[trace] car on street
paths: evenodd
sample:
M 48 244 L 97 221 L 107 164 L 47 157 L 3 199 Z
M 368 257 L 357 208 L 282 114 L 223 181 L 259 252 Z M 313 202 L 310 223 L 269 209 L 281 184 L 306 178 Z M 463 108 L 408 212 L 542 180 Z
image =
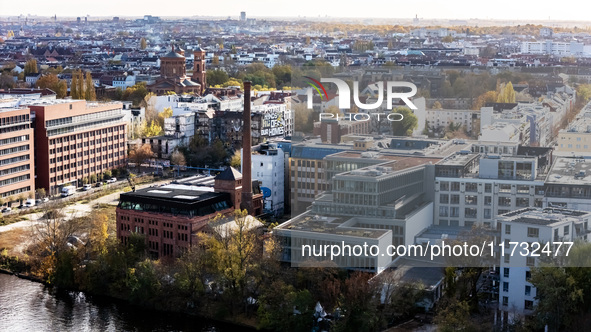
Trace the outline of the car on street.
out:
M 11 212 L 11 208 L 9 207 L 4 207 L 1 211 L 2 213 L 6 213 Z
M 92 187 L 92 185 L 90 184 L 85 184 L 82 189 L 83 191 L 87 191 L 91 189 Z
M 118 180 L 117 179 L 113 177 L 114 178 L 111 178 L 107 180 L 106 179 L 106 183 L 114 183 Z

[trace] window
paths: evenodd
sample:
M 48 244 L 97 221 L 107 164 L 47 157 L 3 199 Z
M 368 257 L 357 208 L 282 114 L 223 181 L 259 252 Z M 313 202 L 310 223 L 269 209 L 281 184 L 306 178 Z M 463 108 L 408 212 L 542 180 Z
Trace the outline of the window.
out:
M 458 182 L 452 182 L 451 185 L 451 191 L 460 191 L 460 183 Z
M 492 184 L 485 184 L 485 192 L 489 193 L 492 192 Z
M 443 204 L 448 204 L 449 202 L 449 195 L 447 194 L 441 194 L 440 197 L 440 203 Z
M 564 233 L 565 237 L 567 235 L 569 235 L 570 227 L 567 225 L 568 226 L 564 226 Z
M 531 286 L 527 285 L 525 287 L 525 294 L 526 296 L 530 296 L 531 294 Z
M 478 184 L 476 183 L 466 183 L 465 186 L 465 190 L 468 192 L 476 192 L 478 187 Z
M 490 196 L 485 196 L 484 199 L 484 205 L 490 206 L 491 204 L 492 206 L 492 197 Z
M 470 205 L 476 205 L 478 202 L 478 196 L 474 195 L 466 195 L 465 198 L 465 204 Z
M 498 200 L 498 205 L 501 206 L 511 206 L 511 198 L 509 197 L 499 197 Z
M 509 283 L 507 282 L 503 282 L 503 292 L 509 292 Z
M 506 278 L 510 277 L 509 276 L 509 270 L 510 272 L 509 268 L 504 268 L 503 272 L 503 276 Z
M 510 193 L 511 191 L 511 185 L 509 184 L 500 184 L 499 187 L 499 192 L 504 193 Z
M 439 216 L 443 217 L 447 217 L 448 215 L 448 207 L 444 206 L 440 206 L 439 209 Z
M 524 309 L 529 310 L 533 310 L 533 301 L 527 300 L 525 300 L 524 303 Z
M 505 227 L 505 234 L 511 234 L 511 225 L 506 224 Z
M 459 204 L 460 196 L 458 195 L 451 195 L 451 199 L 450 204 Z
M 532 267 L 535 266 L 535 258 L 533 257 L 526 257 L 526 266 Z
M 491 217 L 491 209 L 484 209 L 483 214 L 484 219 L 491 219 L 492 215 Z
M 528 281 L 531 279 L 531 271 L 526 271 L 525 274 L 525 280 Z
M 507 296 L 503 296 L 502 301 L 502 305 L 504 306 L 508 306 L 508 298 Z
M 527 236 L 530 237 L 539 237 L 539 229 L 537 228 L 528 227 L 527 232 Z

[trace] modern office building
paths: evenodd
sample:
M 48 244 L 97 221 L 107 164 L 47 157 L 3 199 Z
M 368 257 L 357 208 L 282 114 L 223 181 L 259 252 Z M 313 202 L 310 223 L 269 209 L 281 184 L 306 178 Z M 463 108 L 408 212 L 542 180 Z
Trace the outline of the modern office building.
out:
M 15 200 L 18 196 L 23 195 L 27 196 L 35 192 L 34 133 L 31 123 L 30 112 L 28 108 L 15 107 L 17 108 L 0 108 L 0 196 L 4 201 Z
M 336 174 L 331 180 L 331 190 L 319 195 L 312 204 L 309 210 L 276 227 L 274 231 L 282 248 L 282 260 L 297 265 L 304 262 L 311 257 L 303 255 L 303 245 L 321 246 L 329 244 L 356 246 L 365 243 L 378 246 L 382 252 L 390 245 L 413 244 L 415 235 L 432 224 L 433 216 L 433 182 L 435 167 L 433 163 L 441 159 L 424 157 L 392 156 L 391 160 L 384 160 L 382 163 Z M 391 262 L 392 256 L 376 256 L 342 257 L 332 261 L 340 267 L 375 272 L 383 270 Z
M 83 179 L 106 171 L 125 166 L 127 153 L 126 144 L 127 124 L 124 120 L 124 114 L 121 103 L 117 102 L 104 103 L 88 102 L 81 100 L 35 100 L 27 103 L 34 121 L 35 133 L 36 187 L 45 189 L 51 195 L 59 193 L 62 187 L 70 185 L 81 186 Z
M 534 156 L 516 156 L 482 155 L 465 151 L 450 156 L 436 165 L 434 225 L 451 226 L 463 226 L 470 227 L 477 222 L 481 222 L 485 225 L 494 227 L 493 221 L 496 216 L 518 209 L 528 207 L 542 207 L 544 196 L 544 174 L 539 174 L 538 158 Z

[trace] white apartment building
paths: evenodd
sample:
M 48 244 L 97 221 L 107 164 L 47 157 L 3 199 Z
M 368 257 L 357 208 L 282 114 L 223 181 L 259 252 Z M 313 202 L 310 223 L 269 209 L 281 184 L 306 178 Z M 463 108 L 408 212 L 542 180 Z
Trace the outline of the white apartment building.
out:
M 524 256 L 520 254 L 509 255 L 513 247 L 509 242 L 524 242 L 545 244 L 549 243 L 553 249 L 556 241 L 573 241 L 577 240 L 588 241 L 589 225 L 591 218 L 591 212 L 566 209 L 546 208 L 525 208 L 498 217 L 497 222 L 500 226 L 500 243 L 504 245 L 504 256 L 500 258 L 499 309 L 514 314 L 531 314 L 536 302 L 536 288 L 530 283 L 531 273 L 530 268 L 538 265 L 538 260 L 530 255 Z
M 583 55 L 584 45 L 583 43 L 575 42 L 560 42 L 549 40 L 544 41 L 526 42 L 522 42 L 521 47 L 521 53 L 530 54 L 550 54 L 562 56 L 572 56 Z
M 428 126 L 432 128 L 448 128 L 452 122 L 454 126 L 462 125 L 467 131 L 471 132 L 473 128 L 473 121 L 480 117 L 480 111 L 468 110 L 442 109 L 429 109 L 425 111 L 426 115 L 425 119 Z
M 284 215 L 285 203 L 285 154 L 281 148 L 277 148 L 276 144 L 272 143 L 265 143 L 255 148 L 251 157 L 252 164 L 251 168 L 252 172 L 252 178 L 261 181 L 261 188 L 263 195 L 264 211 L 272 213 L 276 216 L 280 216 Z

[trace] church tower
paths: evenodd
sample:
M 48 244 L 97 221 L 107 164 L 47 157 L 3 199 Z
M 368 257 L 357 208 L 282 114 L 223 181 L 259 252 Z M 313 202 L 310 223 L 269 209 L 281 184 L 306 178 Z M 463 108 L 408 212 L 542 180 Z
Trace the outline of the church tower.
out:
M 177 80 L 182 77 L 185 77 L 186 73 L 185 64 L 185 57 L 175 51 L 174 45 L 172 45 L 172 50 L 161 58 L 161 67 L 160 65 L 161 76 L 164 78 L 169 78 Z
M 201 96 L 204 92 L 206 87 L 206 68 L 205 51 L 198 47 L 194 51 L 194 56 L 193 73 L 192 80 L 200 84 L 201 86 Z

